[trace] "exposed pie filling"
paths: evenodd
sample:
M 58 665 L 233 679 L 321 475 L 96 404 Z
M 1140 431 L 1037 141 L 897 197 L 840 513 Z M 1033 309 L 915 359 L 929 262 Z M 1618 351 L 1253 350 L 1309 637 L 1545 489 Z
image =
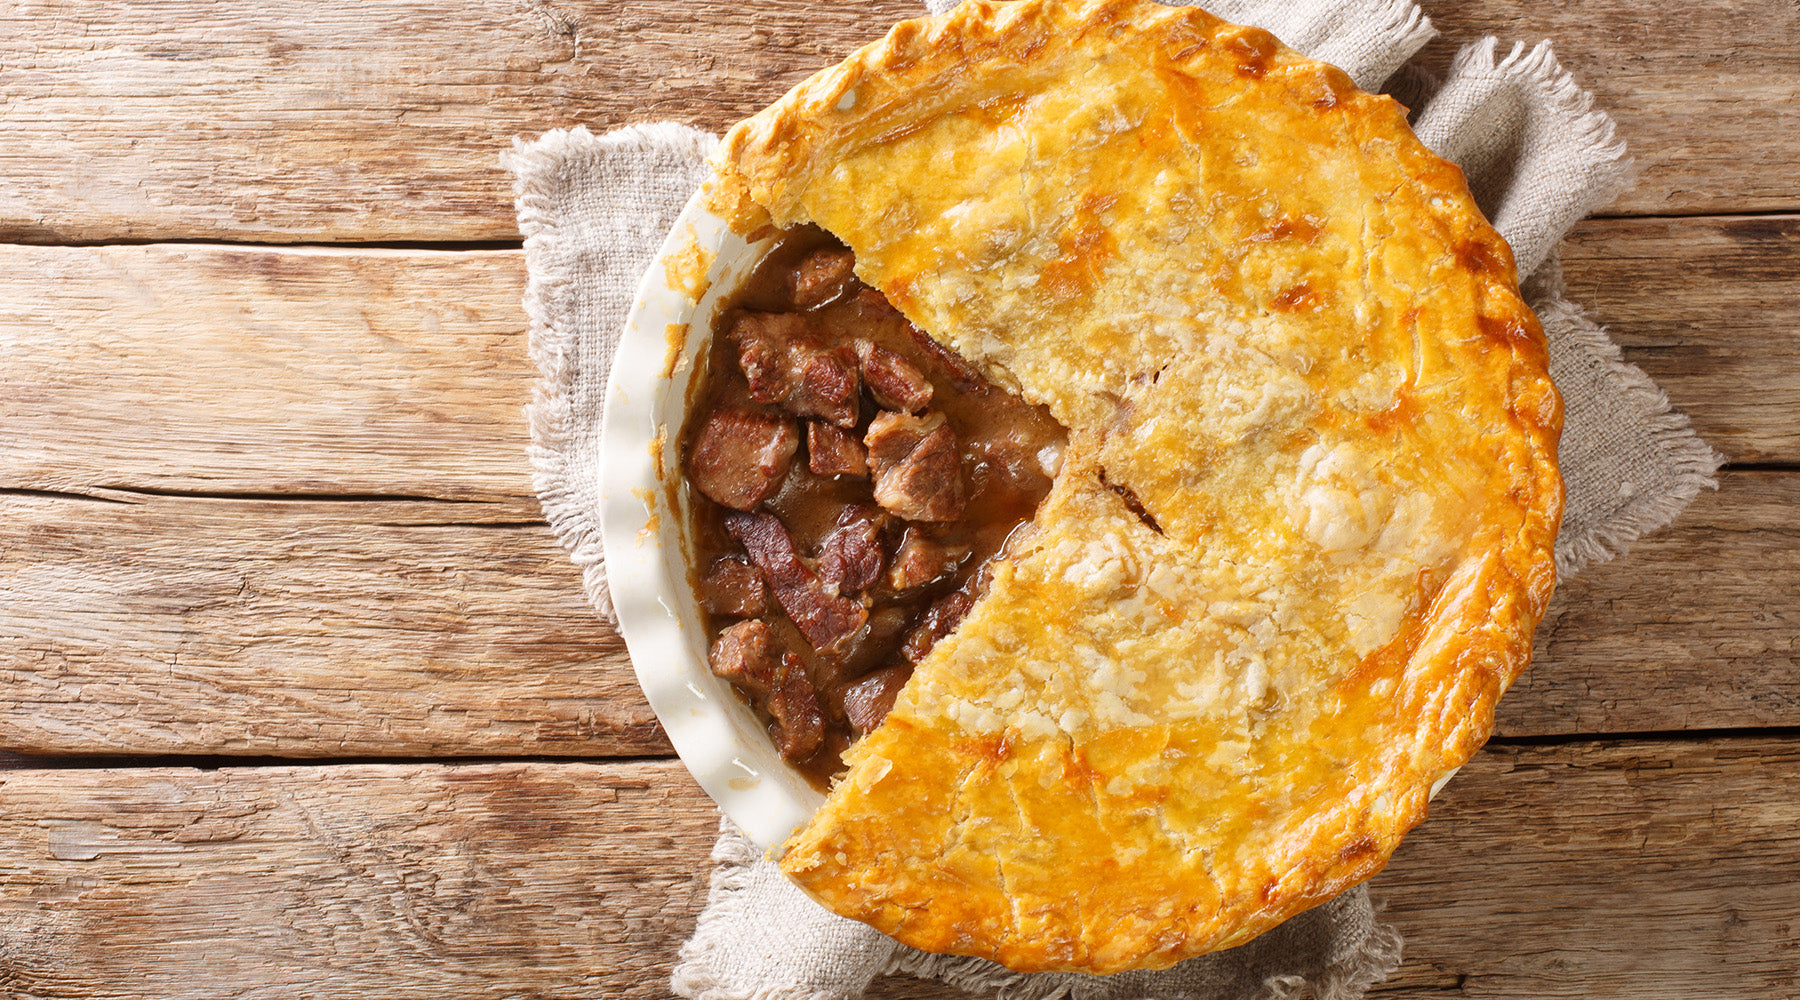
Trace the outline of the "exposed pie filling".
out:
M 771 738 L 784 756 L 820 785 L 842 769 L 842 751 L 881 722 L 918 661 L 960 622 L 987 582 L 983 571 L 1046 496 L 1063 454 L 1065 432 L 1046 412 L 985 379 L 974 367 L 907 321 L 880 293 L 854 277 L 852 253 L 819 229 L 803 228 L 784 234 L 715 323 L 707 373 L 682 434 L 683 469 L 694 492 L 695 587 L 707 620 L 710 666 L 767 719 Z

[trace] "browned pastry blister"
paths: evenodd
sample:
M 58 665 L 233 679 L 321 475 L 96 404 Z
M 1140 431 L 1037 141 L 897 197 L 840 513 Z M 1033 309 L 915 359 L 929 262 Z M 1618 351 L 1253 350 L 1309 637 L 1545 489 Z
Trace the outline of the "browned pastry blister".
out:
M 732 130 L 719 153 L 712 205 L 741 232 L 816 223 L 854 251 L 855 272 L 934 338 L 1068 427 L 1071 443 L 1051 493 L 960 623 L 926 654 L 883 723 L 848 752 L 849 769 L 815 817 L 778 850 L 782 869 L 820 903 L 923 949 L 989 957 L 1018 970 L 1155 968 L 1243 941 L 1375 874 L 1425 811 L 1430 788 L 1490 735 L 1495 700 L 1528 664 L 1532 632 L 1555 584 L 1552 551 L 1563 499 L 1554 453 L 1562 417 L 1538 323 L 1519 297 L 1510 251 L 1475 207 L 1460 172 L 1417 142 L 1399 106 L 1255 29 L 1142 0 L 967 2 L 950 15 L 907 22 Z

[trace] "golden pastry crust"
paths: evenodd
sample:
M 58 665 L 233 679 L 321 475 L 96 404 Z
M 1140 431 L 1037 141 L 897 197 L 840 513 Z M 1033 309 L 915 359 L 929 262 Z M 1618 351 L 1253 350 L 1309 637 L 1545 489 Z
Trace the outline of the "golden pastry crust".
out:
M 1430 787 L 1487 739 L 1497 698 L 1528 664 L 1533 630 L 1555 585 L 1552 551 L 1563 499 L 1554 454 L 1562 416 L 1538 322 L 1519 298 L 1510 251 L 1479 213 L 1458 170 L 1421 146 L 1392 99 L 1359 92 L 1341 71 L 1296 54 L 1262 31 L 1142 0 L 969 2 L 950 15 L 907 22 L 731 131 L 719 155 L 714 207 L 741 230 L 816 222 L 855 250 L 858 271 L 919 325 L 1064 422 L 1072 444 L 1052 493 L 966 620 L 922 662 L 886 722 L 851 751 L 850 769 L 818 814 L 782 848 L 782 870 L 822 904 L 926 950 L 985 956 L 1018 970 L 1156 968 L 1241 942 L 1375 874 L 1425 810 Z

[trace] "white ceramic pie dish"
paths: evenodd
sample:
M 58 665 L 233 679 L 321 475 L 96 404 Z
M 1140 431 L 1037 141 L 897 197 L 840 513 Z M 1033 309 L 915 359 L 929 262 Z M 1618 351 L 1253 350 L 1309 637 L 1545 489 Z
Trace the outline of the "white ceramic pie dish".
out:
M 619 625 L 642 690 L 685 765 L 724 813 L 757 843 L 767 846 L 781 841 L 816 810 L 823 796 L 778 755 L 754 711 L 708 668 L 702 619 L 688 576 L 690 550 L 686 491 L 675 487 L 680 475 L 679 439 L 689 387 L 701 374 L 716 309 L 760 261 L 773 239 L 751 243 L 731 231 L 695 197 L 681 213 L 641 283 L 612 364 L 603 416 L 600 467 L 603 484 L 600 517 L 609 585 Z

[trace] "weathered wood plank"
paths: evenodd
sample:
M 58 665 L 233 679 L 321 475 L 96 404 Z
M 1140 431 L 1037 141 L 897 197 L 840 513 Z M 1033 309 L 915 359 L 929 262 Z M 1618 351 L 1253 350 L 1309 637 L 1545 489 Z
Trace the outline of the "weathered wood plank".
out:
M 455 252 L 165 245 L 85 248 L 0 247 L 0 411 L 9 441 L 0 452 L 0 487 L 74 491 L 110 486 L 158 490 L 300 494 L 408 495 L 503 504 L 513 518 L 538 517 L 525 456 L 527 434 L 523 411 L 534 373 L 526 355 L 522 256 L 517 252 Z
M 637 690 L 620 640 L 583 604 L 578 577 L 541 524 L 479 523 L 486 505 L 412 502 L 291 502 L 143 497 L 135 505 L 37 495 L 0 499 L 0 749 L 36 753 L 165 753 L 392 756 L 494 754 L 627 755 L 666 753 L 667 746 Z M 1800 505 L 1800 473 L 1729 473 L 1719 494 L 1704 494 L 1673 530 L 1645 541 L 1629 557 L 1568 582 L 1539 633 L 1537 663 L 1500 705 L 1498 731 L 1507 736 L 1800 725 L 1800 549 L 1792 514 Z
M 279 241 L 515 239 L 508 186 L 496 157 L 517 136 L 580 123 L 598 129 L 649 119 L 675 119 L 718 131 L 922 7 L 905 0 L 765 0 L 751 4 L 663 5 L 597 0 L 497 4 L 447 0 L 318 0 L 296 5 L 178 0 L 157 4 L 23 0 L 0 11 L 0 91 L 9 140 L 0 151 L 0 241 L 224 238 Z M 1552 5 L 1506 0 L 1472 6 L 1432 0 L 1424 5 L 1456 41 L 1491 32 L 1518 39 L 1554 38 L 1564 60 L 1617 116 L 1642 165 L 1641 183 L 1613 209 L 1627 214 L 1791 210 L 1800 205 L 1800 179 L 1787 167 L 1800 158 L 1800 13 L 1787 0 L 1736 0 L 1684 9 L 1679 31 L 1665 30 L 1633 0 L 1598 0 Z M 1453 46 L 1446 40 L 1431 58 L 1441 63 Z
M 342 997 L 435 997 L 454 993 L 626 997 L 666 996 L 666 973 L 702 901 L 716 814 L 676 763 L 378 766 L 304 768 L 0 771 L 0 978 L 17 997 L 284 997 L 298 987 Z M 1800 743 L 1760 740 L 1511 748 L 1481 753 L 1452 784 L 1372 888 L 1407 938 L 1407 963 L 1386 995 L 1439 996 L 1436 984 L 1458 985 L 1464 995 L 1500 998 L 1584 997 L 1615 992 L 1648 1000 L 1785 995 L 1795 986 L 1800 950 L 1792 930 L 1800 919 L 1800 807 L 1784 790 L 1800 780 Z M 876 997 L 957 997 L 950 989 L 899 978 L 879 985 Z
M 1679 22 L 1651 14 L 1632 0 L 1546 4 L 1535 0 L 1484 0 L 1476 4 L 1446 0 L 1419 0 L 1443 34 L 1420 55 L 1424 66 L 1445 67 L 1457 47 L 1480 36 L 1496 35 L 1506 43 L 1552 40 L 1560 61 L 1616 120 L 1636 162 L 1636 187 L 1606 211 L 1633 214 L 1683 214 L 1795 209 L 1800 185 L 1793 172 L 1800 125 L 1800 6 L 1775 0 L 1723 0 L 1683 8 Z M 1756 138 L 1765 131 L 1782 131 L 1786 138 L 1768 142 Z
M 1800 477 L 1790 473 L 1725 473 L 1718 494 L 1703 493 L 1671 529 L 1640 541 L 1626 557 L 1564 582 L 1538 632 L 1533 666 L 1503 699 L 1496 714 L 1499 734 L 1514 737 L 1566 734 L 1800 725 L 1800 522 Z
M 523 416 L 533 376 L 525 351 L 522 258 L 517 252 L 364 251 L 159 245 L 119 247 L 0 247 L 0 385 L 0 420 L 10 440 L 0 451 L 0 488 L 82 491 L 101 486 L 196 492 L 397 495 L 502 501 L 518 516 L 533 516 Z M 1800 461 L 1800 268 L 1800 217 L 1590 220 L 1565 248 L 1571 289 L 1695 419 L 1698 430 L 1736 462 Z
M 1800 215 L 1735 218 L 1590 220 L 1578 226 L 1562 247 L 1570 296 L 1613 333 L 1629 361 L 1645 369 L 1692 418 L 1698 431 L 1733 462 L 1792 462 L 1800 458 Z
M 1448 978 L 1462 997 L 1582 998 L 1623 995 L 1644 1000 L 1797 995 L 1800 981 L 1800 801 L 1791 792 L 1800 777 L 1800 744 L 1758 739 L 1676 744 L 1646 742 L 1586 744 L 1554 748 L 1489 748 L 1433 803 L 1433 817 L 1404 844 L 1388 869 L 1373 885 L 1374 896 L 1408 941 L 1405 973 L 1388 996 L 1442 996 L 1436 985 Z
M 637 688 L 620 640 L 584 603 L 580 578 L 544 525 L 492 519 L 482 505 L 414 502 L 283 502 L 149 497 L 131 504 L 37 496 L 0 496 L 0 748 L 23 752 L 258 754 L 321 756 L 552 754 L 605 755 L 667 752 L 667 746 Z
M 319 0 L 293 5 L 181 0 L 152 7 L 123 0 L 75 4 L 50 0 L 9 4 L 0 40 L 0 79 L 11 140 L 0 154 L 0 239 L 45 242 L 129 238 L 224 237 L 275 240 L 517 240 L 508 179 L 498 161 L 515 136 L 584 123 L 599 130 L 634 121 L 670 118 L 720 130 L 921 7 L 905 2 L 774 0 L 752 4 L 658 5 L 605 0 L 500 4 L 445 0 Z
M 10 997 L 286 998 L 295 995 L 398 998 L 451 996 L 663 997 L 674 951 L 704 900 L 713 808 L 676 764 L 439 766 L 0 772 L 0 979 Z

